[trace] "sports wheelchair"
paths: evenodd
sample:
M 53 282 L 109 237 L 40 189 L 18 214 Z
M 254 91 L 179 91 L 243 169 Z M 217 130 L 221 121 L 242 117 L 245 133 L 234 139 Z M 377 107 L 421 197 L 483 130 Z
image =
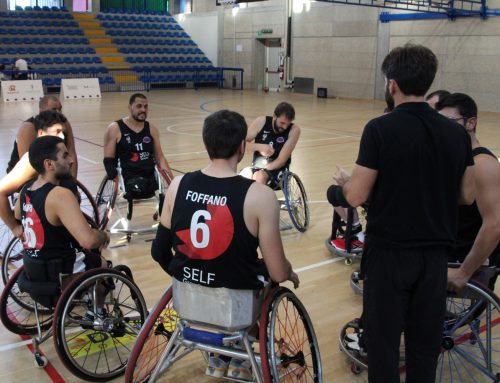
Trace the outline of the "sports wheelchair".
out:
M 165 193 L 171 180 L 167 173 L 158 166 L 156 166 L 154 175 L 157 188 L 156 191 L 138 196 L 132 196 L 129 190 L 128 192 L 119 166 L 117 179 L 111 180 L 105 175 L 99 187 L 95 200 L 99 214 L 99 228 L 102 230 L 106 228 L 114 210 L 118 216 L 116 221 L 110 227 L 110 233 L 125 233 L 129 243 L 133 234 L 142 234 L 151 233 L 155 231 L 156 224 L 143 228 L 132 228 L 131 221 L 133 213 L 134 205 L 143 202 L 153 199 L 156 201 L 153 216 L 154 221 L 158 220 L 161 210 Z M 126 207 L 126 214 L 121 212 Z
M 12 233 L 6 225 L 0 221 L 0 235 L 2 239 L 2 246 L 0 249 L 2 260 L 2 272 L 1 270 L 3 284 L 6 285 L 9 278 L 22 263 L 22 249 L 23 251 L 22 241 L 18 238 L 14 238 Z M 76 180 L 76 191 L 81 210 L 91 227 L 97 228 L 99 223 L 99 212 L 97 206 L 91 193 L 80 181 Z M 11 207 L 15 204 L 17 197 L 12 199 L 14 203 Z M 5 243 L 8 238 L 9 241 Z
M 282 196 L 278 195 L 278 199 L 280 210 L 287 211 L 291 222 L 291 225 L 281 219 L 282 223 L 280 230 L 287 230 L 292 228 L 292 225 L 300 232 L 305 232 L 309 226 L 310 218 L 310 214 L 307 195 L 303 184 L 298 176 L 287 168 L 284 169 L 278 178 L 278 182 L 270 182 L 268 186 L 274 190 L 282 193 Z M 245 168 L 239 173 L 246 178 L 252 178 L 253 171 L 257 170 L 264 169 L 268 162 L 268 158 L 264 157 L 258 157 L 252 164 L 252 166 Z
M 436 382 L 459 382 L 463 383 L 474 382 L 500 382 L 500 300 L 492 290 L 500 269 L 493 267 L 485 267 L 480 269 L 463 290 L 457 293 L 448 292 L 446 303 L 446 311 L 436 377 Z M 354 349 L 349 346 L 349 340 L 359 338 L 360 330 L 359 320 L 353 320 L 346 324 L 340 332 L 339 339 L 340 348 L 346 355 L 351 362 L 351 371 L 357 374 L 367 367 L 367 354 L 359 349 Z M 401 370 L 404 371 L 404 346 L 401 359 L 403 365 Z
M 107 381 L 123 374 L 133 343 L 146 319 L 147 314 L 145 301 L 138 287 L 133 281 L 130 269 L 122 265 L 111 268 L 103 268 L 93 269 L 76 276 L 63 289 L 61 282 L 49 277 L 55 270 L 59 270 L 61 260 L 45 261 L 25 259 L 25 265 L 20 266 L 7 283 L 0 297 L 0 318 L 5 327 L 13 333 L 31 336 L 36 366 L 43 368 L 47 365 L 47 359 L 39 348 L 40 344 L 52 336 L 57 354 L 67 369 L 79 378 L 91 381 Z M 34 267 L 44 274 L 43 281 L 30 280 L 24 270 L 26 262 L 32 271 Z
M 356 261 L 360 261 L 362 256 L 362 249 L 354 248 L 353 245 L 353 241 L 357 238 L 353 232 L 354 208 L 350 207 L 347 210 L 347 221 L 344 225 L 339 214 L 334 209 L 334 213 L 332 223 L 332 229 L 333 237 L 328 237 L 325 241 L 326 248 L 332 253 L 340 257 L 345 258 L 345 264 L 350 265 Z M 340 237 L 345 238 L 345 251 L 339 250 L 332 245 L 331 240 Z M 361 220 L 362 217 L 366 218 L 366 206 L 363 206 L 363 210 L 359 217 L 362 224 L 365 228 L 366 223 L 365 219 Z
M 291 381 L 310 382 L 323 382 L 322 369 L 318 342 L 308 313 L 295 294 L 286 288 L 271 284 L 263 290 L 234 290 L 223 288 L 209 288 L 204 286 L 179 282 L 174 279 L 173 284 L 163 295 L 150 314 L 142 330 L 132 351 L 125 375 L 125 382 L 153 382 L 166 373 L 173 364 L 195 350 L 200 350 L 206 361 L 211 352 L 250 362 L 254 382 L 263 383 Z

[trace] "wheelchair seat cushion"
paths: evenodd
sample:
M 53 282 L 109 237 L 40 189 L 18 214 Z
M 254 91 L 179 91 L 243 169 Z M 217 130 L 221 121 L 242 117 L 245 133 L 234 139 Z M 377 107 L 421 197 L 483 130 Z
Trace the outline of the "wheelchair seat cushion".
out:
M 149 178 L 141 177 L 133 177 L 125 180 L 125 190 L 127 195 L 133 199 L 144 199 L 153 197 L 158 187 L 157 180 L 153 177 Z
M 17 283 L 20 291 L 29 294 L 33 300 L 42 305 L 48 308 L 54 308 L 57 301 L 58 296 L 60 295 L 61 291 L 60 283 L 54 281 L 36 282 L 29 279 L 26 273 L 24 271 L 19 275 Z

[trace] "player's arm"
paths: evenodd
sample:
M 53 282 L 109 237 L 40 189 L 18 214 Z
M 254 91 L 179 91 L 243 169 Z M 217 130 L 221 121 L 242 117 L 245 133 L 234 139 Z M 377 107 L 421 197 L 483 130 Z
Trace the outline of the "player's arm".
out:
M 254 182 L 251 187 L 245 201 L 245 205 L 251 206 L 252 214 L 256 214 L 258 222 L 258 231 L 259 247 L 270 276 L 272 280 L 279 283 L 289 280 L 293 282 L 296 289 L 299 284 L 298 276 L 294 273 L 291 265 L 285 256 L 279 228 L 279 205 L 275 193 L 269 188 Z
M 150 124 L 150 131 L 153 138 L 154 149 L 154 153 L 156 162 L 160 167 L 163 170 L 167 173 L 171 181 L 173 178 L 173 173 L 163 153 L 161 146 L 160 137 L 158 129 L 154 125 Z
M 370 195 L 378 175 L 378 171 L 373 169 L 356 164 L 351 175 L 349 174 L 339 167 L 340 174 L 334 177 L 338 184 L 331 186 L 328 190 L 328 200 L 336 206 L 349 207 L 358 207 L 367 201 Z
M 474 273 L 487 259 L 492 253 L 500 241 L 500 205 L 498 202 L 498 196 L 500 196 L 500 164 L 492 158 L 486 155 L 480 155 L 476 157 L 475 173 L 476 193 L 476 201 L 482 220 L 482 224 L 469 253 L 460 267 L 456 269 L 448 269 L 448 281 L 449 287 L 455 290 L 463 288 Z
M 8 197 L 17 191 L 27 182 L 36 176 L 36 172 L 29 163 L 28 155 L 26 153 L 10 172 L 3 177 L 0 181 L 0 217 L 17 238 L 22 236 L 22 228 L 20 224 L 16 219 L 11 208 Z
M 109 234 L 104 231 L 91 228 L 80 209 L 78 202 L 74 194 L 68 189 L 61 187 L 56 187 L 48 194 L 45 205 L 46 214 L 48 221 L 53 225 L 58 226 L 63 225 L 84 249 L 93 249 L 106 247 L 109 242 Z
M 287 140 L 283 146 L 277 158 L 266 166 L 266 170 L 275 170 L 280 169 L 285 166 L 286 162 L 289 160 L 296 145 L 300 136 L 300 130 L 299 126 L 294 124 L 290 129 L 291 129 Z
M 22 124 L 17 133 L 16 138 L 18 153 L 20 159 L 29 149 L 30 144 L 35 140 L 37 136 L 37 132 L 35 128 L 33 123 L 26 121 L 22 123 Z
M 78 160 L 75 143 L 75 139 L 71 125 L 68 120 L 64 125 L 64 129 L 65 143 L 69 154 L 73 160 L 73 164 L 71 168 L 71 173 L 76 180 L 78 172 Z
M 460 186 L 459 197 L 459 204 L 464 205 L 470 205 L 474 202 L 476 193 L 475 174 L 475 165 L 470 165 L 472 166 L 467 166 L 461 180 Z
M 261 130 L 264 126 L 266 121 L 266 116 L 259 116 L 251 123 L 248 129 L 246 139 L 247 143 L 251 143 L 250 148 L 251 151 L 258 151 L 263 156 L 269 157 L 274 154 L 274 150 L 270 146 L 266 144 L 261 144 L 253 143 L 257 135 Z
M 104 137 L 104 157 L 103 162 L 107 175 L 109 179 L 113 179 L 117 177 L 117 172 L 116 145 L 121 137 L 119 128 L 117 123 L 113 121 L 107 128 Z
M 168 267 L 173 256 L 172 250 L 171 218 L 178 187 L 182 176 L 174 178 L 166 192 L 165 198 L 162 210 L 160 221 L 155 239 L 152 241 L 151 252 L 152 258 L 161 266 L 164 271 L 168 273 Z

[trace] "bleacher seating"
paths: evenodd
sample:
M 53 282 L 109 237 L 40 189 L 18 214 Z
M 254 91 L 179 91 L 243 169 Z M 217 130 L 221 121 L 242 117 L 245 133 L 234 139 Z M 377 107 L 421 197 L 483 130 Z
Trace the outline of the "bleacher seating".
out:
M 203 52 L 177 22 L 173 17 L 166 13 L 147 11 L 125 11 L 109 10 L 97 14 L 94 20 L 100 21 L 100 25 L 94 29 L 105 30 L 95 35 L 97 41 L 102 37 L 111 38 L 112 44 L 119 51 L 108 56 L 111 60 L 107 60 L 103 63 L 91 43 L 92 31 L 86 33 L 72 14 L 65 9 L 51 8 L 44 6 L 5 11 L 0 11 L 0 62 L 8 67 L 13 64 L 17 56 L 25 58 L 36 73 L 35 77 L 42 79 L 46 87 L 57 87 L 63 77 L 81 77 L 87 75 L 98 77 L 101 84 L 115 84 L 117 70 L 111 72 L 113 62 L 117 63 L 116 67 L 127 72 L 122 75 L 127 78 L 134 78 L 130 73 L 136 73 L 138 80 L 153 85 L 161 85 L 167 83 L 180 84 L 188 82 L 198 83 L 219 81 L 217 70 Z M 110 56 L 122 56 L 123 60 L 115 60 Z

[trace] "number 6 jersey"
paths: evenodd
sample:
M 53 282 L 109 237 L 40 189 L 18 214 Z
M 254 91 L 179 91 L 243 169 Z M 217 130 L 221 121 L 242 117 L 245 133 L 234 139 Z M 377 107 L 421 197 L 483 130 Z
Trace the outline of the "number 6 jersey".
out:
M 253 181 L 240 176 L 224 178 L 215 178 L 197 171 L 183 176 L 178 189 L 172 214 L 171 225 L 175 254 L 169 266 L 169 273 L 180 281 L 205 285 L 211 287 L 224 287 L 238 289 L 258 289 L 262 287 L 264 278 L 267 272 L 263 261 L 257 258 L 258 239 L 250 233 L 244 221 L 243 208 L 246 195 Z

